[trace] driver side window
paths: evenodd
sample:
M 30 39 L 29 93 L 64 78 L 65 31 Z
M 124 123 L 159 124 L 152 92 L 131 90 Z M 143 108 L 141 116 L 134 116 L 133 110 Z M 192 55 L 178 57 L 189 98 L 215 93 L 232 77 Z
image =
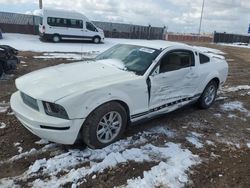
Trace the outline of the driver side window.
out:
M 90 22 L 86 22 L 86 28 L 91 31 L 95 31 L 96 33 L 97 30 L 95 26 L 91 23 Z
M 166 54 L 160 61 L 160 69 L 159 73 L 163 73 L 178 70 L 184 68 L 190 67 L 195 65 L 194 53 L 192 51 L 186 50 L 175 50 Z

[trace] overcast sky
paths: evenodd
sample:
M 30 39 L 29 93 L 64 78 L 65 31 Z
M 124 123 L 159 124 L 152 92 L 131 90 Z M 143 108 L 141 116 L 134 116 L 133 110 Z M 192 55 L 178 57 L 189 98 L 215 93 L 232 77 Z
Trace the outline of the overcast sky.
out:
M 108 21 L 125 23 L 146 25 L 150 24 L 153 26 L 168 26 L 168 31 L 181 32 L 190 32 L 197 33 L 198 31 L 200 15 L 201 14 L 202 0 L 43 0 L 44 7 L 55 7 L 75 10 L 83 13 L 90 19 L 98 21 Z M 250 0 L 205 0 L 204 17 L 202 25 L 202 32 L 224 31 L 234 33 L 247 33 L 248 28 L 250 21 Z M 0 11 L 25 13 L 28 11 L 33 11 L 38 8 L 38 0 L 0 0 Z

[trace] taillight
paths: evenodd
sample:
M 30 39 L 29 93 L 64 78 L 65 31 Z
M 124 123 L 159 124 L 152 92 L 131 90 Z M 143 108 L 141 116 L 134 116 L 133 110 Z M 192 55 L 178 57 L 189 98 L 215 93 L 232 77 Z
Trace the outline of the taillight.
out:
M 42 28 L 42 32 L 45 33 L 45 26 L 43 24 Z

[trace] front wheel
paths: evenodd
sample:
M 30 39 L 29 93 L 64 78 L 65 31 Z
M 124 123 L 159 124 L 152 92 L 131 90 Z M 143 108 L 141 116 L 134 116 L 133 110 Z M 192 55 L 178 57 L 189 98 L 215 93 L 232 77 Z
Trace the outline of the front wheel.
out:
M 84 143 L 88 145 L 91 148 L 103 148 L 119 139 L 123 133 L 127 124 L 127 115 L 126 111 L 123 106 L 116 102 L 111 102 L 102 105 L 92 112 L 83 124 L 82 133 Z
M 213 103 L 216 97 L 218 88 L 218 85 L 216 81 L 212 80 L 213 81 L 210 81 L 204 90 L 201 96 L 198 101 L 198 104 L 200 108 L 205 109 L 209 108 Z
M 100 37 L 94 37 L 93 40 L 94 43 L 97 44 L 101 42 L 101 41 Z

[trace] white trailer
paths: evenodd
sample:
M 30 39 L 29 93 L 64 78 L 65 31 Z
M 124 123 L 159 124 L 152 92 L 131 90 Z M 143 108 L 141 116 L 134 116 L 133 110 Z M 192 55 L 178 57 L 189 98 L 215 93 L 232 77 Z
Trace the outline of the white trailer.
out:
M 47 40 L 51 40 L 54 42 L 59 42 L 62 40 L 87 40 L 92 41 L 95 43 L 99 43 L 104 41 L 104 34 L 103 30 L 97 27 L 84 15 L 80 13 L 74 11 L 70 11 L 53 9 L 43 9 L 43 11 L 40 22 L 39 29 L 40 38 L 43 39 Z

